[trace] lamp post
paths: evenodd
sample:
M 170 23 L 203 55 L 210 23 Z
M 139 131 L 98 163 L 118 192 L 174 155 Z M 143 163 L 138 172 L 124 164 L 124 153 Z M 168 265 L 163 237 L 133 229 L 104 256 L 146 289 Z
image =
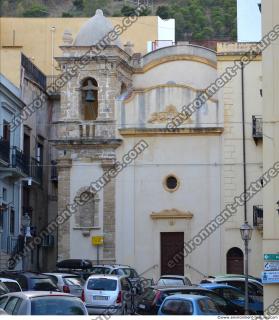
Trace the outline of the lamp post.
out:
M 22 223 L 24 238 L 24 244 L 23 248 L 25 248 L 27 242 L 27 238 L 31 238 L 32 236 L 30 232 L 31 219 L 28 214 L 29 213 L 25 213 L 22 218 Z M 22 262 L 23 264 L 22 269 L 25 270 L 26 266 L 25 256 L 24 254 Z
M 246 220 L 245 222 L 240 228 L 241 237 L 244 242 L 245 250 L 245 314 L 248 315 L 249 313 L 249 305 L 248 286 L 248 243 L 252 236 L 252 228 L 248 223 Z

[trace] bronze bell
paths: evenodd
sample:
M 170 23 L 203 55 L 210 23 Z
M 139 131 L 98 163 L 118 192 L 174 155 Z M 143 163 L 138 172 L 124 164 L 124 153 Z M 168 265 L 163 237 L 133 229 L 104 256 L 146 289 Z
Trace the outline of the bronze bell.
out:
M 86 94 L 86 96 L 85 101 L 88 102 L 92 102 L 96 101 L 96 99 L 94 95 L 94 91 L 92 90 L 88 90 Z

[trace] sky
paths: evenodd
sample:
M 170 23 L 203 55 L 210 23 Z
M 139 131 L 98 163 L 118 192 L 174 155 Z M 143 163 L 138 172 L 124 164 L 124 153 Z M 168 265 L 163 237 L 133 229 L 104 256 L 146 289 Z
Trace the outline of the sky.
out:
M 258 5 L 262 0 L 237 0 L 237 38 L 238 42 L 250 42 L 259 41 L 261 38 L 261 14 L 259 10 Z

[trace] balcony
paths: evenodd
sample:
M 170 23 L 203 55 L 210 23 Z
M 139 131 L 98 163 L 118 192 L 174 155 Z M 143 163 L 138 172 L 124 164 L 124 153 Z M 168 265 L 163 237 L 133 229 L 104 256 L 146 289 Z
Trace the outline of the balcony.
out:
M 256 144 L 257 144 L 260 139 L 261 141 L 263 137 L 262 122 L 262 117 L 260 116 L 252 116 L 252 132 L 253 138 Z
M 59 121 L 53 122 L 54 127 L 52 128 L 54 129 L 52 133 L 54 140 L 81 140 L 85 141 L 89 140 L 108 139 L 115 139 L 114 124 L 113 120 L 102 120 L 82 121 L 73 121 L 69 121 L 67 122 L 63 121 Z
M 0 161 L 2 161 L 8 164 L 9 164 L 10 160 L 10 144 L 9 142 L 5 140 L 1 137 L 0 140 Z
M 261 205 L 257 205 L 253 206 L 253 226 L 258 229 L 262 230 L 263 228 L 263 206 Z
M 30 164 L 29 157 L 28 157 L 20 150 L 16 147 L 13 147 L 12 150 L 12 166 L 13 168 L 17 168 L 26 175 L 28 176 L 29 174 L 29 166 Z
M 29 176 L 30 176 L 35 180 L 41 184 L 42 183 L 43 173 L 43 168 L 41 163 L 36 159 L 31 157 L 30 162 L 30 169 Z
M 42 183 L 43 172 L 43 168 L 41 163 L 36 159 L 32 157 L 31 158 L 27 156 L 24 152 L 20 150 L 16 147 L 12 147 L 12 162 L 11 164 L 12 168 L 18 169 L 23 175 L 30 177 L 32 177 L 34 181 L 40 184 Z

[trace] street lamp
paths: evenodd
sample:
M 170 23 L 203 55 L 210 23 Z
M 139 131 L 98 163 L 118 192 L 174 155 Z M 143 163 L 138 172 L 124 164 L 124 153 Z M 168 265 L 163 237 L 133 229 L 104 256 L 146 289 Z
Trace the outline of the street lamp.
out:
M 252 236 L 252 228 L 248 223 L 246 220 L 245 222 L 240 228 L 241 237 L 244 242 L 245 248 L 245 314 L 248 315 L 249 313 L 249 305 L 248 286 L 248 243 Z

